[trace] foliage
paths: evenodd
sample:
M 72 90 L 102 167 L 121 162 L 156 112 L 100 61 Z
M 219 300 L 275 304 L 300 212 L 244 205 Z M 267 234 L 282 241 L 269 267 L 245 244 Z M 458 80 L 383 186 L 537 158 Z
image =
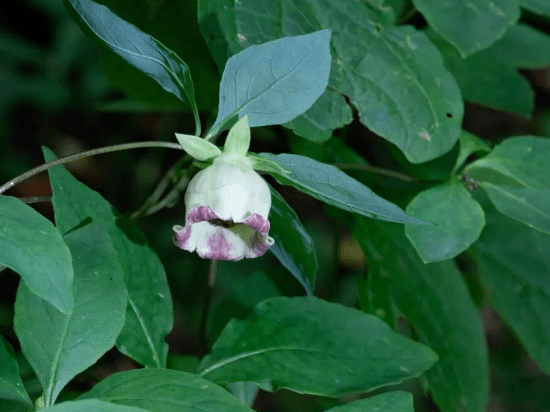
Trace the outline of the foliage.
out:
M 23 100 L 47 113 L 68 110 L 72 104 L 84 113 L 108 110 L 138 122 L 157 112 L 166 123 L 151 141 L 101 149 L 101 153 L 139 147 L 165 147 L 187 152 L 179 158 L 115 154 L 116 170 L 98 188 L 62 164 L 99 153 L 91 150 L 67 160 L 43 145 L 46 165 L 12 180 L 0 188 L 0 273 L 8 285 L 20 276 L 17 290 L 7 287 L 0 304 L 0 411 L 107 412 L 245 411 L 274 409 L 345 412 L 486 411 L 490 397 L 507 399 L 506 385 L 521 388 L 520 361 L 528 355 L 541 388 L 536 398 L 517 401 L 516 410 L 544 411 L 550 380 L 550 290 L 550 126 L 550 88 L 536 79 L 550 76 L 550 9 L 544 0 L 453 1 L 447 0 L 172 0 L 74 0 L 34 1 L 67 28 L 51 55 L 3 29 L 1 82 L 8 98 L 2 99 L 0 141 L 8 141 L 12 126 L 5 122 Z M 224 179 L 217 139 L 226 138 L 222 158 L 233 165 L 235 177 L 246 167 L 260 171 L 269 183 L 271 209 L 261 234 L 270 230 L 271 254 L 242 262 L 205 261 L 172 245 L 169 228 L 183 219 L 179 200 L 200 169 L 217 167 Z M 27 205 L 37 201 L 20 195 L 19 183 L 48 168 L 51 210 Z M 188 209 L 185 223 L 208 224 L 214 232 L 235 228 L 236 237 L 258 231 L 239 232 L 255 215 L 238 220 L 191 217 Z M 0 174 L 7 179 L 25 171 L 31 161 L 15 150 L 1 155 Z M 477 128 L 475 111 L 485 111 L 523 126 L 518 131 Z M 506 351 L 489 332 L 494 312 L 501 335 L 508 336 Z M 244 191 L 232 201 L 250 201 L 254 195 Z M 110 122 L 108 144 L 119 143 Z M 60 149 L 54 139 L 36 142 Z M 55 62 L 61 67 L 55 76 L 47 70 Z M 135 140 L 123 126 L 124 143 Z M 30 63 L 30 75 L 16 72 Z M 172 142 L 157 141 L 168 134 Z

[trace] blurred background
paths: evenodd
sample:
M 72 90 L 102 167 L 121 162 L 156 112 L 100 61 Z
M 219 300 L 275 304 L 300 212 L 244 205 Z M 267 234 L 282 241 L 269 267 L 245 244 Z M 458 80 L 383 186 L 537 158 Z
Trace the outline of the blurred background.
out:
M 0 180 L 4 182 L 44 162 L 40 146 L 47 146 L 60 157 L 103 146 L 149 140 L 175 141 L 174 132 L 193 134 L 193 118 L 184 105 L 158 87 L 152 80 L 128 69 L 124 62 L 101 49 L 89 39 L 68 14 L 62 0 L 20 0 L 15 2 L 3 2 L 0 8 Z M 332 146 L 345 142 L 373 165 L 401 172 L 418 178 L 420 182 L 412 183 L 367 172 L 351 171 L 351 175 L 366 184 L 378 194 L 403 207 L 420 190 L 429 186 L 424 180 L 445 179 L 457 154 L 456 149 L 439 159 L 420 165 L 409 164 L 394 146 L 371 133 L 356 120 L 322 147 L 294 135 L 290 130 L 280 127 L 254 129 L 251 151 L 293 152 L 321 159 Z M 171 368 L 193 371 L 201 351 L 199 339 L 208 263 L 173 246 L 170 227 L 183 221 L 185 210 L 181 200 L 172 207 L 135 222 L 145 233 L 166 268 L 174 300 L 175 328 L 168 338 L 170 345 L 169 364 Z M 216 113 L 220 75 L 201 36 L 196 19 L 196 0 L 138 0 L 131 16 L 124 9 L 114 11 L 162 41 L 190 66 L 203 125 L 212 124 Z M 471 281 L 483 318 L 491 360 L 491 412 L 550 411 L 550 379 L 531 362 L 515 337 L 494 311 L 487 307 L 478 285 Z M 319 266 L 316 295 L 325 299 L 357 307 L 357 278 L 365 271 L 366 259 L 346 229 L 329 219 L 320 203 L 292 189 L 281 188 L 270 179 L 296 211 L 315 241 Z M 85 159 L 66 166 L 80 180 L 101 194 L 123 213 L 129 215 L 139 208 L 164 174 L 181 157 L 181 152 L 166 149 L 153 148 L 118 152 Z M 220 262 L 207 328 L 210 341 L 214 340 L 230 317 L 244 317 L 255 303 L 274 295 L 300 295 L 304 290 L 270 253 L 261 258 L 234 263 Z M 527 134 L 550 136 L 550 68 L 522 71 L 535 90 L 535 110 L 531 120 L 471 104 L 466 105 L 464 128 L 493 144 L 508 136 Z M 274 394 L 260 393 L 254 404 L 256 410 L 321 411 L 335 405 L 333 400 L 280 391 Z M 73 381 L 64 395 L 70 397 L 88 389 L 96 382 L 113 372 L 139 366 L 114 350 L 94 366 Z M 19 350 L 12 326 L 14 301 L 19 277 L 7 269 L 0 272 L 0 333 Z M 50 192 L 47 174 L 43 173 L 18 185 L 6 194 L 19 197 L 49 196 Z M 436 407 L 422 392 L 419 380 L 409 380 L 399 387 L 415 393 L 416 411 L 437 411 Z M 39 383 L 23 360 L 22 371 L 31 394 L 38 397 Z M 550 34 L 550 21 L 528 14 L 521 19 Z M 163 38 L 163 27 L 172 24 L 181 27 L 181 38 Z M 53 220 L 52 205 L 48 201 L 32 204 L 36 209 Z M 418 13 L 410 22 L 419 28 L 425 24 Z

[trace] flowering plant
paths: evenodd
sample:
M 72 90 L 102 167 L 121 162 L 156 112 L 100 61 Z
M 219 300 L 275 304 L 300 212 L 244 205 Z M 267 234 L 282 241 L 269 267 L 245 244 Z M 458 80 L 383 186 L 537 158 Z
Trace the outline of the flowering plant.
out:
M 250 129 L 245 115 L 230 131 L 225 144 L 223 154 L 218 148 L 207 141 L 194 136 L 177 134 L 178 139 L 184 148 L 197 159 L 212 161 L 212 164 L 201 171 L 191 180 L 185 196 L 186 214 L 185 228 L 179 225 L 173 227 L 174 242 L 179 248 L 190 251 L 196 251 L 203 258 L 237 261 L 244 257 L 251 258 L 262 256 L 275 241 L 268 235 L 270 224 L 268 218 L 271 202 L 271 195 L 269 187 L 263 178 L 254 170 L 253 166 L 261 167 L 247 156 L 250 140 Z

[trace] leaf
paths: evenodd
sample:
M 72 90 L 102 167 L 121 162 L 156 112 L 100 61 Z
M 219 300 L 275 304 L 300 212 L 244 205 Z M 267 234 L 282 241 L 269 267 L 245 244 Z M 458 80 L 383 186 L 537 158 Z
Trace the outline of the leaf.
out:
M 491 153 L 466 167 L 464 173 L 481 184 L 499 211 L 532 227 L 550 234 L 550 139 L 531 136 L 521 136 L 507 139 L 493 149 Z
M 498 214 L 488 202 L 483 203 L 486 214 L 486 226 L 479 239 L 472 247 L 478 264 L 478 271 L 491 303 L 503 319 L 517 335 L 532 358 L 546 373 L 550 373 L 550 325 L 547 321 L 550 317 L 550 284 L 547 277 L 550 272 L 550 236 L 532 229 L 508 217 Z
M 274 189 L 270 187 L 272 199 L 272 203 L 269 216 L 269 220 L 271 225 L 270 234 L 276 242 L 269 249 L 277 258 L 281 263 L 302 285 L 308 295 L 312 295 L 316 276 L 318 269 L 317 259 L 313 241 L 311 237 L 301 223 L 293 209 L 289 206 L 281 195 Z
M 52 201 L 55 212 L 57 225 L 63 233 L 68 232 L 85 220 L 91 219 L 95 222 L 105 225 L 117 252 L 119 262 L 122 268 L 128 294 L 128 305 L 125 325 L 117 340 L 117 349 L 145 366 L 152 367 L 165 367 L 168 347 L 164 338 L 170 331 L 173 325 L 171 296 L 164 269 L 157 255 L 148 245 L 144 234 L 138 229 L 99 194 L 77 181 L 63 166 L 57 166 L 49 170 L 53 196 Z M 44 147 L 46 161 L 55 160 L 55 155 Z
M 192 135 L 183 134 L 175 133 L 177 139 L 180 144 L 185 151 L 194 158 L 201 161 L 205 161 L 213 158 L 218 156 L 222 154 L 221 150 L 216 146 L 210 142 L 200 137 Z
M 73 272 L 71 255 L 59 232 L 52 223 L 33 209 L 14 197 L 0 196 L 0 263 L 20 274 L 25 283 L 32 292 L 46 300 L 63 312 L 68 313 L 73 305 Z
M 461 89 L 464 100 L 483 105 L 494 109 L 507 111 L 529 118 L 532 113 L 534 105 L 534 93 L 528 81 L 511 66 L 503 63 L 482 52 L 472 55 L 464 60 L 453 47 L 434 32 L 428 31 L 427 33 L 431 41 L 436 45 L 444 59 L 445 65 L 455 78 Z
M 538 14 L 550 16 L 550 4 L 545 0 L 519 0 L 519 4 L 523 7 L 532 11 Z
M 72 378 L 93 364 L 105 353 L 114 346 L 117 337 L 123 326 L 127 300 L 122 271 L 117 259 L 117 254 L 103 226 L 95 223 L 91 223 L 66 235 L 65 240 L 71 251 L 75 273 L 74 288 L 75 300 L 73 309 L 67 314 L 60 312 L 48 303 L 32 293 L 24 284 L 20 284 L 15 305 L 14 327 L 26 358 L 32 366 L 43 388 L 46 405 L 53 404 L 59 393 Z
M 384 393 L 364 399 L 353 401 L 340 406 L 329 409 L 325 412 L 414 412 L 412 394 L 400 391 L 393 391 Z
M 81 399 L 95 398 L 110 402 L 114 404 L 132 406 L 152 412 L 195 412 L 199 410 L 203 412 L 251 412 L 251 410 L 222 388 L 193 374 L 163 369 L 139 369 L 114 374 L 103 380 L 88 392 L 81 396 Z
M 487 350 L 480 317 L 469 294 L 465 283 L 452 261 L 448 261 L 425 264 L 420 260 L 404 235 L 400 227 L 367 219 L 357 216 L 352 230 L 362 249 L 373 263 L 375 270 L 369 272 L 369 276 L 384 279 L 389 288 L 392 301 L 413 327 L 422 343 L 431 347 L 439 356 L 439 362 L 425 373 L 425 380 L 439 409 L 443 412 L 485 412 L 488 400 L 489 378 Z
M 473 0 L 466 2 L 457 2 L 453 0 L 413 0 L 415 7 L 424 15 L 430 26 L 458 49 L 463 58 L 489 46 L 502 37 L 508 28 L 516 23 L 520 16 L 520 10 L 516 0 L 494 0 L 490 2 L 483 0 Z
M 285 175 L 269 172 L 281 184 L 292 186 L 305 193 L 323 202 L 351 212 L 378 219 L 401 223 L 422 224 L 428 224 L 407 214 L 397 206 L 373 193 L 370 189 L 333 166 L 319 162 L 304 156 L 285 154 L 275 155 L 263 152 L 260 156 L 278 163 L 282 167 L 291 172 Z
M 211 343 L 215 342 L 224 328 L 231 319 L 246 319 L 253 310 L 255 306 L 263 300 L 282 295 L 277 286 L 264 272 L 254 272 L 250 275 L 240 279 L 232 281 L 230 289 L 217 303 L 213 303 L 210 312 L 208 320 L 208 336 Z
M 305 30 L 311 31 L 327 28 L 333 30 L 331 49 L 334 61 L 330 81 L 331 88 L 348 96 L 359 112 L 361 121 L 373 131 L 398 146 L 412 162 L 417 163 L 434 159 L 450 150 L 458 137 L 463 114 L 463 103 L 455 81 L 445 68 L 438 52 L 422 33 L 410 27 L 382 27 L 393 19 L 361 0 L 344 0 L 336 2 L 325 0 L 278 0 L 270 2 L 267 10 L 265 4 L 252 0 L 242 0 L 237 4 L 223 0 L 214 0 L 205 5 L 199 4 L 199 20 L 204 37 L 217 61 L 224 61 L 225 55 L 248 45 L 268 41 L 279 37 L 300 35 Z
M 352 122 L 352 112 L 342 95 L 331 90 L 327 89 L 315 102 L 311 108 L 285 125 L 284 126 L 292 129 L 295 134 L 313 142 L 321 143 L 327 140 L 331 137 L 334 130 L 342 127 Z
M 377 318 L 351 308 L 309 297 L 286 298 L 282 297 L 267 300 L 259 304 L 246 321 L 233 320 L 227 325 L 214 346 L 211 354 L 205 357 L 199 366 L 199 375 L 218 383 L 248 381 L 258 384 L 262 389 L 270 391 L 285 388 L 301 393 L 317 394 L 323 396 L 340 396 L 345 394 L 363 392 L 417 375 L 431 366 L 438 359 L 431 350 L 391 331 L 389 327 Z
M 485 222 L 482 208 L 471 196 L 467 189 L 458 180 L 454 179 L 439 185 L 419 193 L 407 206 L 407 213 L 424 220 L 434 222 L 438 226 L 418 225 L 405 225 L 405 233 L 423 261 L 425 263 L 453 258 L 467 249 L 477 240 L 483 228 Z
M 262 126 L 285 123 L 306 111 L 325 90 L 328 82 L 331 58 L 329 47 L 331 30 L 322 30 L 307 35 L 281 38 L 258 46 L 251 46 L 229 59 L 224 70 L 220 87 L 220 101 L 217 119 L 208 135 L 215 135 L 237 116 L 241 118 L 247 114 L 250 127 Z
M 91 412 L 89 411 L 98 412 L 145 412 L 145 410 L 132 407 L 122 406 L 109 403 L 94 399 L 91 400 L 75 401 L 66 402 L 42 409 L 45 412 Z
M 459 154 L 456 160 L 455 164 L 453 168 L 453 174 L 457 171 L 467 159 L 471 155 L 477 152 L 483 151 L 484 152 L 491 152 L 491 147 L 487 143 L 478 137 L 463 130 L 462 129 L 459 139 Z
M 18 364 L 15 358 L 13 350 L 7 341 L 0 335 L 0 399 L 6 399 L 20 403 L 32 410 L 34 406 L 22 382 Z
M 173 94 L 181 100 L 188 103 L 194 115 L 197 130 L 195 134 L 200 135 L 200 121 L 195 101 L 193 84 L 188 66 L 173 52 L 151 36 L 143 32 L 133 25 L 120 18 L 106 7 L 91 0 L 64 0 L 72 7 L 79 17 L 79 22 L 92 32 L 97 38 L 111 50 L 131 65 L 137 68 L 160 84 L 163 89 Z
M 503 38 L 498 41 L 489 48 L 483 51 L 483 54 L 510 66 L 518 68 L 542 68 L 550 66 L 550 36 L 543 32 L 539 31 L 528 25 L 519 23 L 509 29 Z

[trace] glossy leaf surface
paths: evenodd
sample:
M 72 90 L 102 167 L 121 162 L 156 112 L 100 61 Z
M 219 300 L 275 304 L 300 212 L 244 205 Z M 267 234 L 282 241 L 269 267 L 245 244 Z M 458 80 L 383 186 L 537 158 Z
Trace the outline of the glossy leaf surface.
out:
M 91 390 L 80 397 L 85 399 L 96 398 L 113 404 L 131 406 L 152 412 L 195 412 L 199 410 L 203 412 L 251 412 L 251 409 L 246 406 L 225 390 L 215 384 L 196 375 L 188 373 L 163 369 L 139 369 L 114 374 L 100 382 Z
M 71 251 L 75 273 L 74 288 L 75 299 L 74 306 L 68 314 L 64 314 L 39 297 L 33 294 L 25 284 L 20 284 L 15 305 L 15 315 L 14 324 L 24 355 L 32 366 L 43 388 L 46 404 L 52 404 L 65 385 L 76 375 L 95 363 L 102 355 L 112 348 L 123 326 L 127 302 L 127 296 L 122 273 L 113 244 L 102 225 L 91 223 L 64 236 Z
M 164 269 L 157 255 L 148 245 L 144 234 L 99 194 L 78 181 L 61 165 L 49 170 L 53 194 L 53 202 L 57 225 L 64 234 L 83 222 L 90 220 L 105 225 L 117 252 L 119 262 L 122 268 L 128 294 L 128 304 L 125 325 L 117 341 L 117 349 L 147 367 L 165 367 L 168 345 L 164 339 L 172 327 L 172 301 Z M 55 155 L 49 149 L 44 149 L 46 161 L 55 160 Z
M 373 261 L 373 269 L 368 273 L 373 279 L 371 285 L 379 284 L 388 288 L 391 300 L 397 308 L 408 320 L 422 343 L 431 347 L 439 356 L 439 361 L 425 373 L 425 382 L 439 408 L 444 412 L 454 412 L 460 410 L 467 412 L 484 412 L 487 406 L 489 390 L 489 370 L 487 350 L 481 320 L 459 271 L 451 260 L 426 264 L 422 262 L 406 238 L 401 227 L 356 216 L 353 232 L 365 254 Z M 372 293 L 380 293 L 375 288 Z M 381 278 L 381 282 L 374 279 Z
M 485 223 L 483 209 L 473 198 L 463 184 L 457 180 L 452 180 L 419 193 L 407 206 L 407 212 L 411 215 L 437 224 L 437 226 L 419 225 L 405 225 L 405 233 L 425 263 L 453 258 L 467 249 L 478 238 Z
M 52 223 L 29 206 L 14 197 L 0 196 L 0 263 L 12 269 L 19 274 L 32 292 L 46 300 L 60 310 L 67 313 L 71 310 L 73 303 L 73 271 L 71 255 L 59 232 Z
M 452 0 L 413 0 L 414 5 L 424 15 L 430 26 L 456 47 L 464 57 L 486 48 L 502 37 L 508 28 L 516 23 L 520 16 L 520 11 L 516 0 L 496 0 L 489 2 L 485 0 L 458 1 Z
M 270 235 L 274 238 L 275 242 L 269 249 L 277 258 L 281 263 L 304 287 L 308 295 L 313 294 L 313 290 L 318 267 L 315 249 L 312 238 L 302 225 L 296 214 L 277 191 L 271 187 L 272 203 L 269 218 L 271 225 Z
M 421 224 L 429 224 L 409 215 L 392 203 L 378 196 L 367 187 L 335 167 L 304 156 L 285 154 L 273 155 L 266 152 L 259 155 L 277 163 L 291 173 L 285 175 L 272 173 L 279 183 L 292 186 L 305 193 L 319 200 L 347 211 L 382 220 L 402 223 Z
M 393 332 L 388 326 L 374 316 L 365 314 L 351 308 L 310 297 L 294 298 L 273 298 L 260 303 L 246 320 L 242 321 L 234 319 L 227 325 L 215 344 L 210 355 L 204 358 L 199 367 L 199 375 L 218 383 L 247 381 L 257 383 L 262 389 L 272 391 L 282 387 L 301 393 L 307 393 L 325 396 L 339 396 L 349 393 L 363 392 L 417 375 L 427 369 L 436 361 L 437 357 L 430 349 Z

